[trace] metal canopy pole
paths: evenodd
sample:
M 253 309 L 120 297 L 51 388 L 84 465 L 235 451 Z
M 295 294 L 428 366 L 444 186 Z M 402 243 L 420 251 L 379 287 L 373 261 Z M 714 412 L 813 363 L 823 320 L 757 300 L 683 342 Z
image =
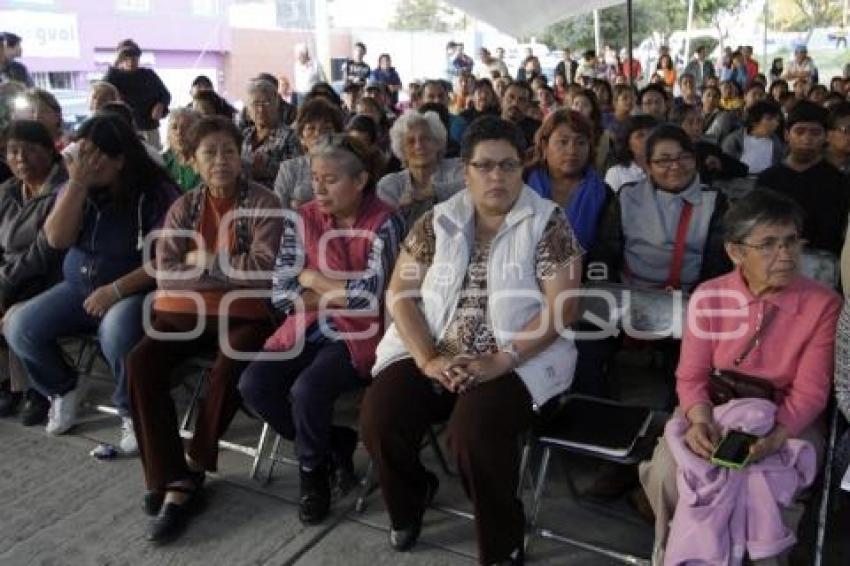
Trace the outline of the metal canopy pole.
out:
M 626 0 L 627 16 L 627 41 L 628 69 L 629 83 L 633 85 L 635 81 L 633 70 L 633 9 L 632 0 Z

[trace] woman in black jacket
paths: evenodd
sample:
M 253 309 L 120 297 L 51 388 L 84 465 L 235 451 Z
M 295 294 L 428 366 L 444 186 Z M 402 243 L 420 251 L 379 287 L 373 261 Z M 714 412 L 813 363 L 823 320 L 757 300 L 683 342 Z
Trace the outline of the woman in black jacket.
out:
M 48 245 L 41 228 L 54 203 L 56 190 L 69 178 L 61 157 L 55 150 L 51 136 L 44 125 L 31 119 L 12 122 L 8 132 L 6 159 L 14 175 L 0 186 L 0 301 L 0 332 L 9 313 L 19 304 L 46 289 L 61 279 L 61 262 L 62 254 Z M 0 416 L 5 417 L 15 414 L 23 400 L 22 421 L 27 426 L 39 424 L 46 418 L 49 402 L 35 390 L 29 388 L 25 370 L 3 340 L 0 344 L 0 373 L 8 373 L 10 379 L 0 387 Z

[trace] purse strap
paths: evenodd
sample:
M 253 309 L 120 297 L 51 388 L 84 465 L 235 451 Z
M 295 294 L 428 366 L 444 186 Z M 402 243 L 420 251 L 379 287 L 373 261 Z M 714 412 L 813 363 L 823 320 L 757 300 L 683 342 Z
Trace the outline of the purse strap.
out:
M 765 302 L 765 312 L 760 323 L 758 324 L 754 333 L 747 344 L 744 350 L 733 362 L 734 366 L 738 367 L 757 345 L 766 328 L 776 315 L 777 308 L 767 309 L 768 303 Z

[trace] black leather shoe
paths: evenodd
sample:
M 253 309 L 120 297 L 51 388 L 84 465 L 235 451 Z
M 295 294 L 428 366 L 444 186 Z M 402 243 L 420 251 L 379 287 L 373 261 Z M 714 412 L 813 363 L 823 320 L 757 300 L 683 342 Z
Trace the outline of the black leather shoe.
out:
M 495 566 L 524 566 L 524 550 L 520 548 L 515 550 L 511 557 L 505 560 L 495 563 Z
M 24 395 L 20 392 L 12 392 L 8 390 L 0 390 L 0 417 L 8 417 L 14 415 L 17 411 Z
M 300 468 L 300 485 L 299 518 L 305 525 L 314 525 L 322 522 L 329 514 L 331 498 L 330 481 L 330 466 L 325 463 L 309 471 Z
M 43 424 L 47 421 L 48 412 L 50 407 L 50 401 L 33 389 L 29 389 L 26 393 L 23 407 L 21 411 L 21 421 L 24 426 L 33 426 Z
M 172 503 L 164 503 L 156 517 L 151 521 L 146 534 L 146 539 L 155 544 L 165 544 L 173 541 L 180 537 L 188 525 L 191 518 L 203 509 L 203 487 L 193 488 L 170 489 L 174 491 L 183 491 L 189 494 L 189 498 L 180 504 Z
M 391 547 L 395 550 L 401 552 L 410 550 L 416 543 L 420 534 L 422 525 L 422 519 L 425 508 L 431 504 L 436 493 L 439 487 L 439 481 L 435 474 L 426 471 L 426 490 L 424 495 L 422 511 L 420 512 L 417 520 L 410 526 L 401 529 L 391 528 L 389 532 L 389 542 Z
M 330 433 L 331 453 L 331 486 L 334 496 L 345 496 L 357 485 L 358 479 L 354 471 L 353 456 L 356 449 L 358 440 L 357 432 L 351 428 L 339 426 L 333 426 Z
M 164 499 L 164 493 L 155 491 L 147 491 L 144 496 L 141 507 L 145 514 L 156 517 L 158 515 L 162 507 Z

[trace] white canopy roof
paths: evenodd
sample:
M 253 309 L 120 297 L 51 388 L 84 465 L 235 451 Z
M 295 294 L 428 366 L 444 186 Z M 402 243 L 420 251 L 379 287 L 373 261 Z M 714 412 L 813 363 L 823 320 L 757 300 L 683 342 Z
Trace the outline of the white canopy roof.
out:
M 572 16 L 615 5 L 622 4 L 626 0 L 509 0 L 505 1 L 483 0 L 448 0 L 449 3 L 456 6 L 476 18 L 491 25 L 503 32 L 514 37 L 527 36 L 542 30 L 547 26 Z

